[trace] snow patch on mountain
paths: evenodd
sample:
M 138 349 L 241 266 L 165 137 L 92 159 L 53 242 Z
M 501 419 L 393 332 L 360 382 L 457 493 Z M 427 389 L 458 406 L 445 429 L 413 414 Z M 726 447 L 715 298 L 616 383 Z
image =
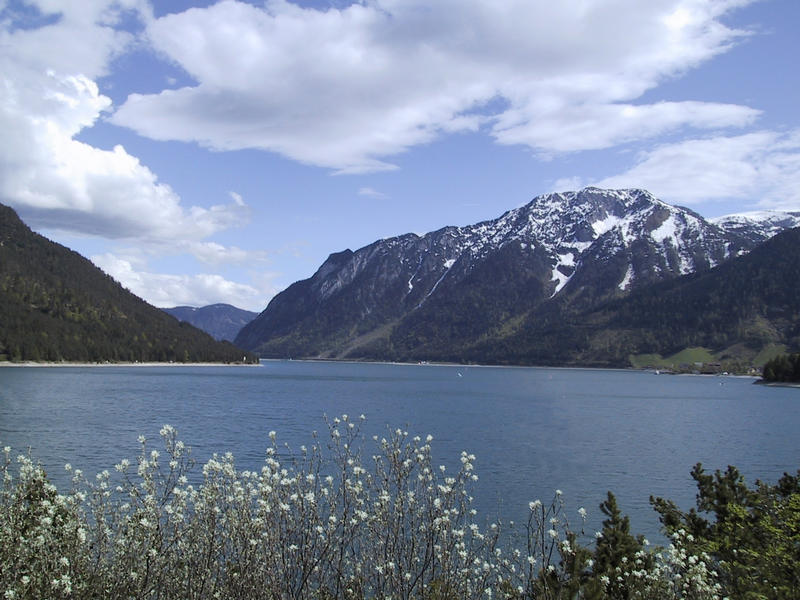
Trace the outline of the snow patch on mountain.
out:
M 442 262 L 435 283 L 431 284 L 425 298 L 434 293 L 444 275 L 462 258 L 460 270 L 466 273 L 482 260 L 512 242 L 522 251 L 542 249 L 550 256 L 550 276 L 555 285 L 554 295 L 562 291 L 580 267 L 581 259 L 588 254 L 612 256 L 631 249 L 634 245 L 642 251 L 641 242 L 646 238 L 652 240 L 655 263 L 648 267 L 654 277 L 659 278 L 669 273 L 684 274 L 716 264 L 725 258 L 731 243 L 726 231 L 712 225 L 690 211 L 664 203 L 643 189 L 605 190 L 597 188 L 588 188 L 579 191 L 545 194 L 518 208 L 508 211 L 497 219 L 463 227 L 451 227 L 423 236 L 429 250 L 448 258 Z M 411 292 L 416 275 L 407 281 Z M 633 279 L 628 279 L 626 288 L 633 284 Z M 695 257 L 703 257 L 699 264 Z
M 677 228 L 674 216 L 670 215 L 660 226 L 654 230 L 650 234 L 654 241 L 663 244 L 665 240 L 669 239 L 672 240 L 676 238 Z
M 550 288 L 553 297 L 569 291 L 570 286 L 603 285 L 608 290 L 616 288 L 626 292 L 638 285 L 715 266 L 729 257 L 749 250 L 757 242 L 729 230 L 733 223 L 752 225 L 757 220 L 755 215 L 742 215 L 737 219 L 729 218 L 728 227 L 711 223 L 687 209 L 670 205 L 639 189 L 607 190 L 589 187 L 582 190 L 544 194 L 494 219 L 467 226 L 452 226 L 422 235 L 408 234 L 380 241 L 349 254 L 343 253 L 321 267 L 314 279 L 322 301 L 358 281 L 370 281 L 369 286 L 400 285 L 404 291 L 399 301 L 412 309 L 423 305 L 429 298 L 446 288 L 440 284 L 447 278 L 452 280 L 449 290 L 503 249 L 508 248 L 505 260 L 520 261 L 519 265 Z M 769 213 L 757 216 L 773 224 L 774 229 L 786 226 L 785 213 Z M 378 298 L 382 291 L 369 290 L 367 297 Z M 372 278 L 380 272 L 379 281 Z M 800 212 L 795 221 L 800 225 Z M 369 272 L 366 280 L 360 275 Z
M 633 267 L 629 264 L 626 271 L 625 275 L 620 283 L 619 282 L 618 288 L 622 291 L 626 291 L 629 287 L 632 281 L 633 277 Z
M 571 278 L 574 273 L 575 261 L 575 255 L 571 252 L 566 252 L 568 253 L 558 255 L 556 264 L 552 271 L 552 277 L 551 281 L 556 281 L 556 286 L 551 298 L 555 296 L 567 283 Z M 568 270 L 568 274 L 563 271 Z
M 615 227 L 619 226 L 625 222 L 620 218 L 612 214 L 611 214 L 602 219 L 597 220 L 590 224 L 596 236 L 600 236 Z

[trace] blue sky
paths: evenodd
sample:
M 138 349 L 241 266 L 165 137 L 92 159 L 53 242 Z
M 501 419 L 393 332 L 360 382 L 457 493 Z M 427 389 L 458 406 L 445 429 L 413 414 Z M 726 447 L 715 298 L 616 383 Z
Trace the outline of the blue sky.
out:
M 260 312 L 273 295 L 297 280 L 309 277 L 331 252 L 358 248 L 380 238 L 491 219 L 539 194 L 587 187 L 643 187 L 667 202 L 687 206 L 708 217 L 759 209 L 800 210 L 800 35 L 800 3 L 796 0 L 423 0 L 268 0 L 263 2 L 166 0 L 0 0 L 0 202 L 14 207 L 32 228 L 88 257 L 130 289 L 156 306 L 225 302 Z

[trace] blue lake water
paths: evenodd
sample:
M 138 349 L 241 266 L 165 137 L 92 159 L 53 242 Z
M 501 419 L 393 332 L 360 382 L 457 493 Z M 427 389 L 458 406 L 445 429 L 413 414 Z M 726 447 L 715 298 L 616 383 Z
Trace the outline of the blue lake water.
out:
M 456 468 L 462 449 L 476 454 L 475 469 L 480 478 L 475 489 L 477 507 L 484 515 L 523 520 L 529 499 L 548 500 L 560 488 L 571 511 L 585 505 L 590 514 L 590 525 L 596 527 L 602 518 L 597 507 L 611 489 L 631 519 L 634 530 L 657 538 L 658 521 L 647 500 L 651 494 L 668 497 L 686 509 L 694 504 L 695 489 L 689 473 L 696 461 L 711 469 L 737 465 L 748 480 L 775 481 L 784 471 L 795 472 L 800 466 L 800 389 L 762 387 L 749 378 L 653 375 L 645 372 L 569 369 L 476 367 L 265 361 L 258 367 L 70 367 L 0 368 L 0 443 L 23 452 L 28 448 L 45 465 L 56 483 L 63 485 L 65 461 L 91 474 L 137 456 L 139 434 L 155 439 L 162 424 L 172 424 L 201 463 L 214 452 L 233 452 L 240 470 L 260 467 L 271 429 L 294 448 L 310 443 L 312 430 L 325 431 L 324 416 L 366 414 L 366 438 L 399 427 L 414 435 L 434 435 L 433 452 L 437 461 Z

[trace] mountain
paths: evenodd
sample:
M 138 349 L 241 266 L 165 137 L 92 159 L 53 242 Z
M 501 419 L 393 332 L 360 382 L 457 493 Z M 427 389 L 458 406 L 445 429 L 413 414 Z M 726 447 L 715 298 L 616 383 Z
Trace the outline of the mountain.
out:
M 181 306 L 161 309 L 181 321 L 187 322 L 208 333 L 217 340 L 233 341 L 242 327 L 254 319 L 259 314 L 257 313 L 241 309 L 228 304 L 219 303 L 202 307 Z
M 557 327 L 550 327 L 535 319 L 530 319 L 512 335 L 496 344 L 477 344 L 471 351 L 473 356 L 482 355 L 496 361 L 542 362 L 607 366 L 628 366 L 630 355 L 645 354 L 670 355 L 687 348 L 708 348 L 721 362 L 751 361 L 760 350 L 778 345 L 800 350 L 800 227 L 779 233 L 747 254 L 730 260 L 712 269 L 657 283 L 634 291 L 626 297 L 612 300 L 591 309 L 567 315 Z
M 226 342 L 219 342 L 189 324 L 182 323 L 132 294 L 82 256 L 31 231 L 10 207 L 0 206 L 0 360 L 25 361 L 103 361 L 252 362 L 257 358 Z
M 412 234 L 381 240 L 356 251 L 347 250 L 331 255 L 311 278 L 297 282 L 275 297 L 260 315 L 241 330 L 234 343 L 269 357 L 371 358 L 401 360 L 473 360 L 483 362 L 488 355 L 500 363 L 505 341 L 532 327 L 557 330 L 563 320 L 640 289 L 687 274 L 704 271 L 751 250 L 757 242 L 741 232 L 715 225 L 690 210 L 664 203 L 643 190 L 607 190 L 588 188 L 580 191 L 544 195 L 493 220 L 466 227 L 447 227 L 422 236 Z M 543 354 L 529 357 L 518 355 L 512 361 L 541 362 Z
M 784 230 L 800 226 L 800 212 L 792 212 L 770 211 L 765 210 L 729 215 L 709 220 L 727 231 L 739 234 L 754 243 L 759 243 L 764 241 Z

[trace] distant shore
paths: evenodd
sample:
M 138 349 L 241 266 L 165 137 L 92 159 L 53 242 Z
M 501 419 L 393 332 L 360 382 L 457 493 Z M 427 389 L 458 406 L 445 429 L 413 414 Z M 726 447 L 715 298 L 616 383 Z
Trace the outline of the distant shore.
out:
M 532 369 L 550 369 L 573 370 L 602 371 L 637 372 L 677 376 L 736 378 L 756 379 L 760 376 L 746 373 L 702 373 L 671 371 L 665 371 L 649 367 L 619 366 L 548 365 L 525 365 L 478 363 L 466 363 L 431 361 L 407 361 L 409 362 L 382 360 L 347 359 L 320 357 L 310 357 L 306 358 L 261 358 L 260 362 L 308 362 L 354 364 L 369 364 L 407 366 L 445 367 L 457 367 L 465 370 L 475 368 Z
M 765 386 L 770 387 L 783 387 L 800 388 L 800 382 L 787 382 L 773 381 L 769 381 L 762 379 L 760 379 L 754 382 L 756 384 Z
M 238 363 L 194 362 L 46 362 L 24 361 L 20 362 L 0 361 L 0 368 L 5 367 L 113 367 L 218 367 L 222 366 L 229 367 L 243 366 L 254 367 L 260 366 L 260 363 Z

